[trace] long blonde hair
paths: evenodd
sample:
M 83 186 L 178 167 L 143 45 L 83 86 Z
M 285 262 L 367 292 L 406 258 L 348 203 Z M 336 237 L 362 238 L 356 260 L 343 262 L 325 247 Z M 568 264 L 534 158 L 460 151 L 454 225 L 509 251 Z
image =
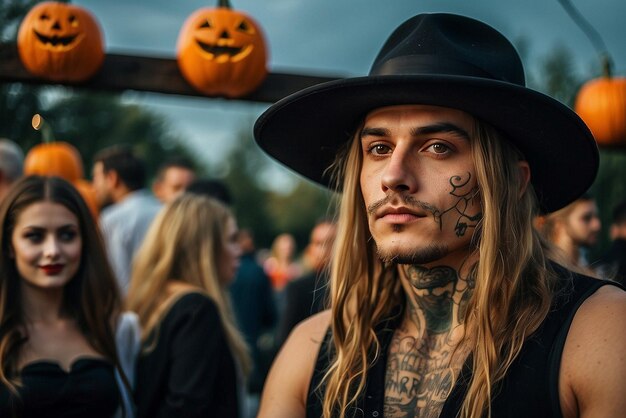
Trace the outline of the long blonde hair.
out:
M 482 200 L 483 219 L 476 231 L 474 239 L 478 244 L 479 261 L 475 267 L 476 285 L 465 320 L 466 336 L 475 336 L 466 341 L 473 354 L 473 373 L 460 413 L 460 417 L 490 416 L 490 406 L 495 385 L 503 378 L 527 337 L 537 329 L 548 313 L 556 281 L 548 262 L 546 245 L 533 228 L 532 221 L 536 199 L 531 185 L 520 195 L 524 183 L 518 165 L 522 155 L 492 128 L 476 121 L 472 143 L 472 153 Z M 333 314 L 331 323 L 333 343 L 332 360 L 320 386 L 324 388 L 323 413 L 325 418 L 333 416 L 345 417 L 349 407 L 353 406 L 365 387 L 367 370 L 380 354 L 380 344 L 374 331 L 375 326 L 390 316 L 394 308 L 404 303 L 404 294 L 394 266 L 384 266 L 376 255 L 375 245 L 369 232 L 359 181 L 362 159 L 358 132 L 338 159 L 333 172 L 342 191 L 336 243 L 331 271 L 330 298 Z
M 251 362 L 246 344 L 240 332 L 236 327 L 225 286 L 220 283 L 218 272 L 219 261 L 224 251 L 224 243 L 226 239 L 225 227 L 233 218 L 232 213 L 225 206 L 213 199 L 198 195 L 184 194 L 163 209 L 152 224 L 134 262 L 127 303 L 128 308 L 137 313 L 142 329 L 142 338 L 144 342 L 154 331 L 158 332 L 159 325 L 175 301 L 186 293 L 180 292 L 172 298 L 164 291 L 166 284 L 174 281 L 189 284 L 212 299 L 218 308 L 229 346 L 245 374 L 249 373 Z

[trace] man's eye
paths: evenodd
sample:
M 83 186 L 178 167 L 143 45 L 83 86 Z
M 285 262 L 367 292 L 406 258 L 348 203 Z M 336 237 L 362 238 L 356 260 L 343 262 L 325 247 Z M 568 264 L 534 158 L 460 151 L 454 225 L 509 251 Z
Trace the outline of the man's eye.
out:
M 446 145 L 442 143 L 437 143 L 430 145 L 427 149 L 436 154 L 445 154 L 449 152 L 450 152 L 450 148 Z
M 372 154 L 377 155 L 384 155 L 389 153 L 391 148 L 386 145 L 380 144 L 375 144 L 369 148 L 369 152 Z

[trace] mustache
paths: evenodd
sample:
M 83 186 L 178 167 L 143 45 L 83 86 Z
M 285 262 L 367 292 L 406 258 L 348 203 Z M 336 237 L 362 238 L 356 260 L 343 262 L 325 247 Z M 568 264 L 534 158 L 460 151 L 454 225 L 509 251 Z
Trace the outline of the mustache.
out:
M 373 203 L 367 207 L 367 211 L 370 215 L 374 214 L 377 210 L 393 201 L 393 200 L 398 199 L 407 206 L 420 209 L 427 211 L 431 213 L 435 216 L 441 212 L 439 208 L 434 205 L 419 200 L 409 195 L 397 194 L 389 194 L 384 198 Z

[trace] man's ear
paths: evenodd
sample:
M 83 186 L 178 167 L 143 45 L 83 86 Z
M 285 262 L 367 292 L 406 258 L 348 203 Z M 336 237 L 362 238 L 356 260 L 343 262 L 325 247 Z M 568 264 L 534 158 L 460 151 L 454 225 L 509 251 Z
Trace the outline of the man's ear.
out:
M 115 170 L 111 169 L 105 173 L 105 177 L 108 184 L 111 189 L 116 188 L 119 184 L 119 176 L 117 172 Z
M 518 198 L 522 196 L 526 190 L 530 181 L 531 175 L 530 168 L 528 162 L 524 160 L 518 162 L 518 168 L 520 175 L 520 188 L 518 192 Z

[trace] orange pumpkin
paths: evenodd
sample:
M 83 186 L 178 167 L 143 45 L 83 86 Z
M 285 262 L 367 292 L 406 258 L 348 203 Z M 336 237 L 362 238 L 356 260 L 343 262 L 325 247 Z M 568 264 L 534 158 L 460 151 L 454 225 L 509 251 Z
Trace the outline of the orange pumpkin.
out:
M 73 182 L 74 186 L 79 192 L 85 201 L 93 216 L 97 221 L 99 214 L 99 209 L 95 192 L 91 183 L 84 179 L 78 179 Z
M 79 6 L 56 2 L 42 2 L 33 7 L 25 17 L 20 26 L 17 41 L 19 55 L 24 66 L 33 75 L 54 81 L 65 81 L 76 82 L 85 80 L 92 76 L 100 67 L 105 57 L 103 36 L 96 20 L 89 11 Z
M 626 146 L 626 77 L 611 77 L 611 61 L 609 56 L 602 56 L 603 76 L 584 84 L 577 95 L 575 103 L 575 110 L 589 127 L 599 145 L 609 147 Z
M 266 63 L 267 59 L 266 45 L 261 28 L 251 17 L 239 11 L 231 9 L 227 0 L 221 0 L 218 8 L 201 8 L 188 17 L 180 31 L 177 43 L 177 60 L 179 69 L 186 80 L 197 90 L 208 95 L 222 95 L 232 98 L 240 97 L 253 91 L 260 85 L 267 75 Z
M 37 145 L 30 149 L 24 160 L 24 174 L 29 175 L 33 175 L 56 176 L 61 177 L 68 181 L 73 183 L 84 176 L 83 164 L 79 151 L 72 145 L 65 142 L 52 142 Z

